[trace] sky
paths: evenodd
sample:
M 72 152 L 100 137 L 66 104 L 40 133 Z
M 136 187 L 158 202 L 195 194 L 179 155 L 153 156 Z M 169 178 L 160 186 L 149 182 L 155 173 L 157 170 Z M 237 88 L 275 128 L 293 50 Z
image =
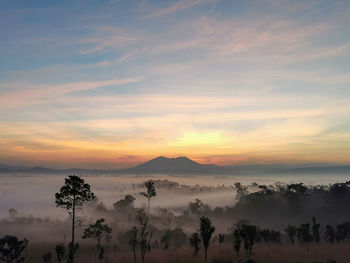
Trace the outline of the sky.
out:
M 232 164 L 271 163 L 327 163 L 350 164 L 350 1 L 324 0 L 258 0 L 239 1 L 229 0 L 72 0 L 46 0 L 36 1 L 2 0 L 0 6 L 0 161 L 4 164 L 54 167 L 119 168 L 132 166 L 160 155 L 169 157 L 186 156 L 201 163 Z

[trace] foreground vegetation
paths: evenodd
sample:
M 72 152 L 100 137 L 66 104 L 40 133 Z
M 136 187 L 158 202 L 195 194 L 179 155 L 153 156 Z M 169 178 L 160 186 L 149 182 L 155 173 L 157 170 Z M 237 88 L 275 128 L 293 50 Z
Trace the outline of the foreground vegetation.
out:
M 350 198 L 350 182 L 340 183 L 327 186 L 318 186 L 308 187 L 302 184 L 276 185 L 261 185 L 253 184 L 247 187 L 236 182 L 232 188 L 236 193 L 236 204 L 230 207 L 218 207 L 212 208 L 197 199 L 189 203 L 182 213 L 177 215 L 165 208 L 151 209 L 152 199 L 157 196 L 157 186 L 164 186 L 164 182 L 148 181 L 144 183 L 144 191 L 140 192 L 140 197 L 147 200 L 147 210 L 134 207 L 135 197 L 127 194 L 124 198 L 114 203 L 113 209 L 109 210 L 96 197 L 85 180 L 77 176 L 69 176 L 56 194 L 56 205 L 67 210 L 69 217 L 65 222 L 29 217 L 20 217 L 15 209 L 9 209 L 9 218 L 0 221 L 1 233 L 7 234 L 0 240 L 0 259 L 4 262 L 70 262 L 214 262 L 343 262 L 347 262 L 346 253 L 349 246 L 350 232 L 349 211 L 345 208 Z M 44 230 L 46 235 L 52 234 L 52 241 L 44 235 L 40 238 L 29 237 L 25 234 L 29 228 Z M 171 182 L 166 182 L 168 186 L 175 187 Z M 56 238 L 63 235 L 63 242 Z M 70 227 L 70 239 L 66 236 Z M 24 238 L 17 238 L 15 234 Z

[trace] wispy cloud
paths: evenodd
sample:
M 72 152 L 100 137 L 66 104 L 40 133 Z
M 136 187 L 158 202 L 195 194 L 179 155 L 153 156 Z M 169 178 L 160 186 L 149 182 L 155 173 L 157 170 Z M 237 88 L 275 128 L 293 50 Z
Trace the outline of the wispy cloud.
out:
M 148 15 L 147 17 L 156 17 L 168 15 L 182 10 L 196 6 L 206 2 L 208 2 L 208 0 L 178 0 L 175 3 L 165 8 L 160 8 Z
M 77 82 L 58 85 L 41 84 L 32 88 L 24 88 L 19 90 L 13 91 L 4 92 L 1 94 L 0 103 L 3 107 L 17 107 L 25 105 L 36 104 L 42 102 L 47 102 L 48 99 L 52 98 L 56 98 L 65 94 L 78 91 L 89 90 L 107 86 L 117 86 L 130 83 L 135 83 L 141 80 L 134 78 L 126 78 L 124 79 L 118 79 L 102 81 L 88 82 Z M 26 84 L 16 84 L 18 85 L 22 85 L 26 87 Z M 2 85 L 8 85 L 7 83 Z

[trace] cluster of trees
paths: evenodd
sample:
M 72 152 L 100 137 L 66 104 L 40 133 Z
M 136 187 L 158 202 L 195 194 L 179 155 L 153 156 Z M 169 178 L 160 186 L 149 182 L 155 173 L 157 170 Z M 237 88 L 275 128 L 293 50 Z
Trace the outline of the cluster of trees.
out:
M 320 241 L 320 224 L 316 222 L 316 218 L 314 216 L 312 219 L 312 224 L 310 227 L 310 223 L 306 223 L 302 224 L 298 227 L 292 225 L 288 225 L 284 230 L 284 231 L 288 237 L 290 243 L 294 245 L 296 238 L 300 244 L 305 243 L 313 242 L 319 243 Z
M 65 179 L 65 184 L 61 187 L 59 192 L 55 194 L 56 200 L 56 206 L 65 208 L 72 217 L 72 222 L 71 241 L 68 246 L 67 263 L 74 263 L 75 255 L 79 247 L 79 243 L 75 243 L 75 230 L 77 226 L 82 226 L 81 221 L 76 219 L 76 212 L 78 212 L 84 204 L 88 203 L 96 199 L 95 195 L 91 190 L 89 185 L 80 177 L 72 175 Z M 134 255 L 136 255 L 136 249 L 140 250 L 142 262 L 144 262 L 146 252 L 150 250 L 150 241 L 152 237 L 147 228 L 149 220 L 148 217 L 141 208 L 136 216 L 139 223 L 139 228 L 133 227 L 133 236 L 134 240 L 129 241 L 133 244 Z M 112 229 L 109 225 L 104 223 L 106 219 L 100 218 L 95 223 L 88 226 L 84 231 L 82 238 L 85 239 L 89 238 L 97 241 L 97 255 L 99 259 L 102 259 L 105 251 L 101 240 L 110 240 Z M 152 181 L 145 182 L 146 190 L 147 191 L 139 193 L 146 198 L 148 202 L 148 214 L 150 210 L 150 199 L 156 195 L 154 184 Z M 128 196 L 114 204 L 114 208 L 126 210 L 132 208 L 135 198 L 129 195 Z M 63 245 L 63 244 L 59 244 L 56 248 L 57 258 L 64 259 L 66 250 Z
M 332 222 L 332 224 L 343 221 L 350 217 L 350 210 L 344 210 L 343 204 L 350 202 L 350 181 L 343 183 L 337 183 L 327 186 L 307 186 L 302 183 L 296 183 L 284 185 L 279 184 L 271 185 L 256 185 L 248 187 L 236 182 L 235 186 L 237 203 L 234 207 L 227 208 L 225 212 L 233 216 L 238 215 L 251 221 L 255 221 L 267 225 L 274 225 L 279 228 L 284 227 L 281 223 L 290 221 L 299 222 L 315 216 L 323 221 L 324 224 Z M 249 193 L 249 188 L 254 188 L 253 192 Z
M 70 175 L 65 181 L 64 185 L 60 188 L 59 192 L 55 194 L 55 202 L 57 207 L 61 207 L 67 210 L 72 219 L 71 224 L 71 239 L 67 248 L 63 243 L 56 245 L 55 250 L 58 262 L 62 262 L 65 260 L 69 263 L 74 263 L 76 253 L 80 246 L 76 241 L 75 233 L 77 227 L 86 226 L 81 239 L 92 239 L 96 241 L 96 257 L 102 260 L 105 250 L 103 244 L 103 240 L 109 241 L 111 237 L 112 228 L 106 223 L 104 218 L 97 219 L 95 223 L 88 225 L 83 225 L 80 219 L 76 220 L 76 215 L 82 208 L 86 204 L 96 200 L 96 197 L 85 180 L 78 176 Z M 129 241 L 133 248 L 134 254 L 136 260 L 136 249 L 140 250 L 141 259 L 144 263 L 145 255 L 150 249 L 150 243 L 152 235 L 148 230 L 149 219 L 145 212 L 141 209 L 139 209 L 136 217 L 139 223 L 139 227 L 133 227 L 131 231 L 133 239 Z M 23 250 L 27 247 L 28 239 L 19 240 L 14 236 L 7 235 L 0 239 L 0 260 L 9 263 L 15 262 L 17 263 L 25 261 L 22 255 Z M 122 210 L 127 210 L 133 208 L 134 197 L 127 195 L 125 198 L 115 203 L 114 208 Z M 155 187 L 152 181 L 145 182 L 146 191 L 139 193 L 148 199 L 148 213 L 150 208 L 150 199 L 156 195 Z M 43 255 L 43 262 L 51 262 L 52 256 L 51 252 Z M 14 209 L 9 209 L 10 218 L 17 219 L 17 211 Z M 102 209 L 100 205 L 97 209 Z
M 326 240 L 331 243 L 338 242 L 350 239 L 350 222 L 346 222 L 339 224 L 334 228 L 333 226 L 329 225 L 326 226 L 325 237 Z

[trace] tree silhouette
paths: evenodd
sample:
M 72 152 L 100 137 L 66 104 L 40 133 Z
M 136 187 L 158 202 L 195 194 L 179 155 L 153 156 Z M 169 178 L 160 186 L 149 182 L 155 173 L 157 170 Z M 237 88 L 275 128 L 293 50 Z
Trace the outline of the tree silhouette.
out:
M 89 184 L 85 183 L 84 179 L 83 179 L 75 175 L 71 175 L 67 178 L 65 178 L 65 184 L 60 188 L 60 192 L 55 194 L 56 200 L 55 202 L 57 207 L 61 207 L 66 209 L 71 216 L 72 214 L 72 235 L 71 244 L 69 244 L 69 249 L 68 262 L 74 262 L 74 255 L 78 248 L 78 244 L 75 244 L 75 226 L 76 228 L 75 219 L 76 211 L 82 207 L 86 203 L 95 199 L 95 196 L 93 192 L 91 192 Z
M 242 199 L 249 194 L 248 189 L 248 187 L 243 185 L 239 182 L 237 182 L 234 184 L 234 188 L 236 191 L 236 195 L 235 199 L 239 201 L 240 200 Z
M 99 218 L 96 222 L 85 229 L 82 238 L 85 239 L 89 238 L 97 241 L 97 250 L 98 258 L 101 259 L 103 258 L 104 249 L 102 245 L 101 247 L 101 242 L 103 239 L 110 240 L 111 236 L 110 233 L 112 232 L 112 228 L 107 225 L 109 224 L 104 224 L 105 220 L 104 218 Z
M 28 240 L 27 239 L 19 240 L 14 236 L 7 235 L 0 239 L 0 260 L 1 260 L 7 263 L 19 262 L 23 262 L 25 257 L 21 257 L 21 255 L 22 251 L 26 248 L 28 244 Z
M 151 233 L 148 232 L 148 222 L 149 220 L 143 209 L 138 210 L 137 219 L 140 225 L 139 230 L 139 241 L 138 241 L 141 257 L 142 263 L 144 263 L 145 259 L 146 252 L 150 250 L 151 248 L 150 242 L 152 237 Z
M 297 233 L 298 235 L 298 239 L 299 243 L 303 243 L 303 242 L 307 243 L 313 241 L 313 238 L 311 234 L 310 233 L 310 224 L 308 223 L 304 224 L 301 224 L 299 228 L 298 229 Z
M 225 235 L 223 234 L 218 234 L 218 243 L 220 244 L 224 243 L 225 239 Z
M 207 253 L 210 243 L 211 237 L 215 230 L 215 228 L 212 224 L 209 218 L 207 217 L 202 216 L 200 219 L 200 228 L 201 238 L 203 243 L 205 259 L 205 262 L 207 262 Z
M 155 190 L 154 183 L 152 180 L 148 180 L 150 181 L 146 181 L 145 184 L 147 191 L 148 192 L 140 192 L 140 194 L 146 198 L 147 198 L 148 202 L 148 214 L 150 211 L 150 199 L 158 194 L 156 192 Z
M 334 243 L 335 241 L 335 235 L 333 227 L 331 225 L 327 225 L 326 228 L 325 237 L 326 241 L 331 242 L 329 243 Z
M 241 246 L 241 240 L 240 229 L 236 226 L 233 231 L 233 245 L 234 249 L 237 253 L 238 254 L 239 254 Z
M 313 238 L 316 243 L 319 243 L 320 241 L 320 232 L 319 234 L 320 224 L 315 222 L 317 221 L 316 220 L 314 216 L 312 219 L 312 224 Z
M 297 227 L 289 225 L 288 224 L 287 228 L 284 229 L 285 233 L 287 234 L 291 244 L 293 245 L 295 242 L 295 237 L 297 233 L 298 230 Z
M 130 232 L 131 236 L 130 237 L 129 242 L 128 242 L 132 250 L 134 259 L 134 263 L 136 263 L 136 253 L 138 246 L 138 229 L 135 227 L 133 227 Z
M 66 254 L 66 249 L 64 245 L 62 244 L 58 244 L 57 246 L 56 244 L 55 250 L 57 258 L 57 261 L 60 263 L 61 263 L 64 258 Z
M 247 224 L 243 224 L 240 228 L 240 234 L 243 240 L 244 246 L 245 249 L 247 254 L 250 255 L 252 254 L 252 251 L 255 240 L 257 233 L 257 228 L 255 225 Z
M 160 242 L 163 246 L 164 249 L 168 249 L 169 247 L 173 247 L 178 248 L 184 243 L 185 243 L 187 239 L 187 235 L 184 233 L 183 229 L 177 227 L 171 230 L 170 229 L 166 230 L 160 241 Z
M 134 208 L 134 204 L 135 198 L 131 195 L 126 195 L 124 198 L 118 201 L 113 204 L 114 208 L 115 209 L 124 212 L 126 211 Z
M 196 232 L 192 234 L 189 238 L 190 245 L 194 248 L 194 255 L 197 256 L 200 249 L 201 239 L 198 233 Z
M 336 228 L 337 229 L 336 233 L 336 237 L 337 241 L 349 240 L 350 238 L 350 222 L 343 222 L 345 223 L 338 224 Z

